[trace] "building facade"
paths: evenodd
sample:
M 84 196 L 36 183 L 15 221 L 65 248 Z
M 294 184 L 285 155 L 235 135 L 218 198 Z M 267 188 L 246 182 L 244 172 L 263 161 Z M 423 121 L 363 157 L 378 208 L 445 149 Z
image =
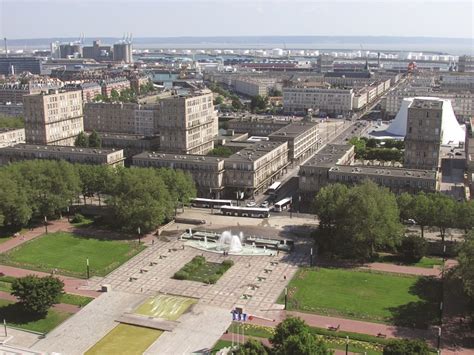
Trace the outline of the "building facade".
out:
M 114 150 L 87 148 L 78 148 L 67 146 L 49 146 L 43 145 L 17 144 L 15 146 L 0 148 L 0 165 L 5 165 L 16 161 L 41 159 L 56 160 L 64 160 L 73 163 L 101 165 L 122 166 L 124 161 L 123 150 Z
M 0 128 L 0 148 L 3 147 L 15 145 L 21 143 L 25 143 L 25 129 L 21 128 L 21 129 Z
M 195 183 L 198 190 L 198 195 L 204 197 L 221 198 L 224 187 L 224 159 L 215 157 L 196 155 L 190 155 L 188 154 L 180 155 L 150 152 L 144 152 L 133 157 L 133 166 L 163 168 L 168 168 L 181 170 L 191 175 Z
M 66 91 L 51 90 L 47 93 L 43 92 L 39 94 L 28 95 L 24 96 L 24 108 L 25 130 L 26 142 L 29 144 L 54 145 L 73 145 L 78 134 L 84 130 L 83 121 L 83 116 L 82 95 L 81 91 Z
M 259 142 L 234 154 L 225 160 L 225 181 L 226 191 L 229 196 L 236 196 L 235 193 L 244 193 L 245 196 L 254 196 L 259 193 L 263 192 L 275 181 L 282 175 L 288 164 L 288 142 Z
M 436 170 L 440 167 L 440 151 L 442 135 L 442 109 L 443 101 L 415 99 L 412 105 L 408 108 L 407 127 L 405 142 L 404 167 L 411 169 Z
M 39 58 L 31 57 L 15 57 L 9 56 L 7 57 L 0 57 L 0 75 L 16 75 L 20 74 L 24 72 L 28 72 L 34 74 L 41 74 L 41 62 Z
M 132 44 L 127 42 L 128 43 L 118 43 L 114 44 L 113 49 L 113 60 L 117 62 L 130 63 L 134 62 L 133 61 L 132 52 Z
M 348 114 L 352 112 L 353 106 L 354 93 L 352 89 L 329 89 L 321 88 L 300 86 L 302 87 L 287 87 L 283 88 L 283 105 L 284 111 L 288 113 L 295 112 L 307 112 L 308 109 L 319 110 L 331 114 Z
M 239 117 L 231 118 L 227 123 L 228 129 L 234 130 L 236 132 L 247 133 L 251 136 L 267 136 L 276 131 L 284 127 L 293 121 L 289 119 L 281 120 L 283 119 L 270 118 L 266 116 L 241 116 Z
M 270 141 L 288 142 L 288 149 L 289 159 L 293 164 L 297 164 L 313 155 L 318 150 L 318 127 L 317 123 L 311 122 L 299 122 L 295 123 L 292 123 L 269 135 Z

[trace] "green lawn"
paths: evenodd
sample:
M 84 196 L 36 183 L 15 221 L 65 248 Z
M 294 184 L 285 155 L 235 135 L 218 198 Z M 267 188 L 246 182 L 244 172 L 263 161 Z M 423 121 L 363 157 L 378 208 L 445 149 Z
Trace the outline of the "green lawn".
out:
M 340 316 L 371 321 L 393 323 L 397 325 L 410 326 L 424 328 L 436 321 L 439 292 L 439 280 L 432 278 L 421 278 L 384 273 L 368 272 L 354 270 L 317 268 L 311 269 L 304 268 L 299 270 L 288 286 L 288 309 L 334 316 Z M 284 303 L 283 294 L 278 301 Z
M 39 271 L 50 272 L 56 268 L 59 274 L 68 275 L 78 277 L 86 277 L 86 260 L 88 257 L 90 264 L 90 275 L 104 276 L 132 257 L 145 248 L 143 245 L 138 246 L 136 242 L 132 242 L 109 240 L 101 240 L 90 237 L 79 236 L 66 232 L 58 232 L 44 235 L 28 242 L 0 256 L 0 262 L 6 264 Z
M 46 317 L 38 319 L 31 315 L 31 313 L 25 311 L 16 303 L 0 299 L 0 319 L 6 319 L 7 325 L 38 332 L 45 333 L 50 331 L 71 316 L 71 314 L 50 309 L 48 312 Z
M 424 257 L 419 261 L 415 263 L 408 263 L 402 260 L 395 255 L 389 254 L 381 254 L 376 261 L 384 263 L 390 263 L 408 266 L 411 266 L 427 268 L 432 268 L 435 266 L 441 266 L 443 263 L 442 258 L 434 257 Z

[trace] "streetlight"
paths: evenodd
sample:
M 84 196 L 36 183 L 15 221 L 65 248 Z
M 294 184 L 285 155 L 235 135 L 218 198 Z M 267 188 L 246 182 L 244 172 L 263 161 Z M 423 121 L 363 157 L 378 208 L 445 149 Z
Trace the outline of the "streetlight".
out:
M 86 267 L 87 279 L 91 278 L 90 277 L 90 271 L 89 258 L 86 258 Z
M 45 232 L 47 235 L 48 233 L 48 225 L 47 216 L 44 216 Z
M 310 251 L 310 267 L 314 266 L 313 265 L 313 248 L 311 248 Z
M 287 305 L 288 293 L 288 289 L 289 288 L 285 287 L 285 308 L 283 309 L 287 310 Z
M 349 336 L 346 336 L 345 352 L 346 355 L 348 355 L 349 338 Z
M 137 228 L 138 236 L 138 243 L 140 246 L 141 240 L 141 231 L 140 227 Z
M 439 354 L 440 352 L 440 347 L 441 339 L 442 329 L 440 325 L 438 328 L 437 345 L 437 349 Z
M 71 207 L 67 206 L 67 217 L 69 223 L 70 221 L 70 208 Z

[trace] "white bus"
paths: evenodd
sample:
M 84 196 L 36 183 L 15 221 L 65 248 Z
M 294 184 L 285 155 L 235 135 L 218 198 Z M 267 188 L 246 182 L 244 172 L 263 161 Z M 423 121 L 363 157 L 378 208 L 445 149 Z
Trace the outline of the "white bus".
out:
M 271 215 L 269 214 L 270 208 L 250 207 L 227 206 L 223 206 L 220 208 L 222 215 L 233 216 L 250 217 L 263 218 L 267 218 Z
M 213 199 L 199 198 L 195 198 L 191 200 L 191 204 L 193 207 L 212 208 L 218 208 L 222 206 L 232 206 L 232 200 L 225 200 Z
M 277 212 L 281 212 L 290 208 L 291 206 L 292 201 L 292 197 L 288 197 L 279 201 L 274 204 L 274 210 Z
M 276 194 L 277 192 L 280 188 L 282 184 L 280 181 L 275 181 L 267 190 L 267 192 L 271 195 Z

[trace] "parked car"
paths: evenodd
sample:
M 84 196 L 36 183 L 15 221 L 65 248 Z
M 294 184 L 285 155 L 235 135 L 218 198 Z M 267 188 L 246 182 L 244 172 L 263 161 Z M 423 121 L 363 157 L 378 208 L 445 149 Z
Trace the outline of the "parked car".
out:
M 260 207 L 264 208 L 268 208 L 269 204 L 269 202 L 268 201 L 264 201 L 264 202 L 260 204 Z
M 407 224 L 414 225 L 416 225 L 417 224 L 415 220 L 413 219 L 408 219 L 407 222 Z
M 248 201 L 246 204 L 247 207 L 254 207 L 256 206 L 256 202 L 254 201 Z

